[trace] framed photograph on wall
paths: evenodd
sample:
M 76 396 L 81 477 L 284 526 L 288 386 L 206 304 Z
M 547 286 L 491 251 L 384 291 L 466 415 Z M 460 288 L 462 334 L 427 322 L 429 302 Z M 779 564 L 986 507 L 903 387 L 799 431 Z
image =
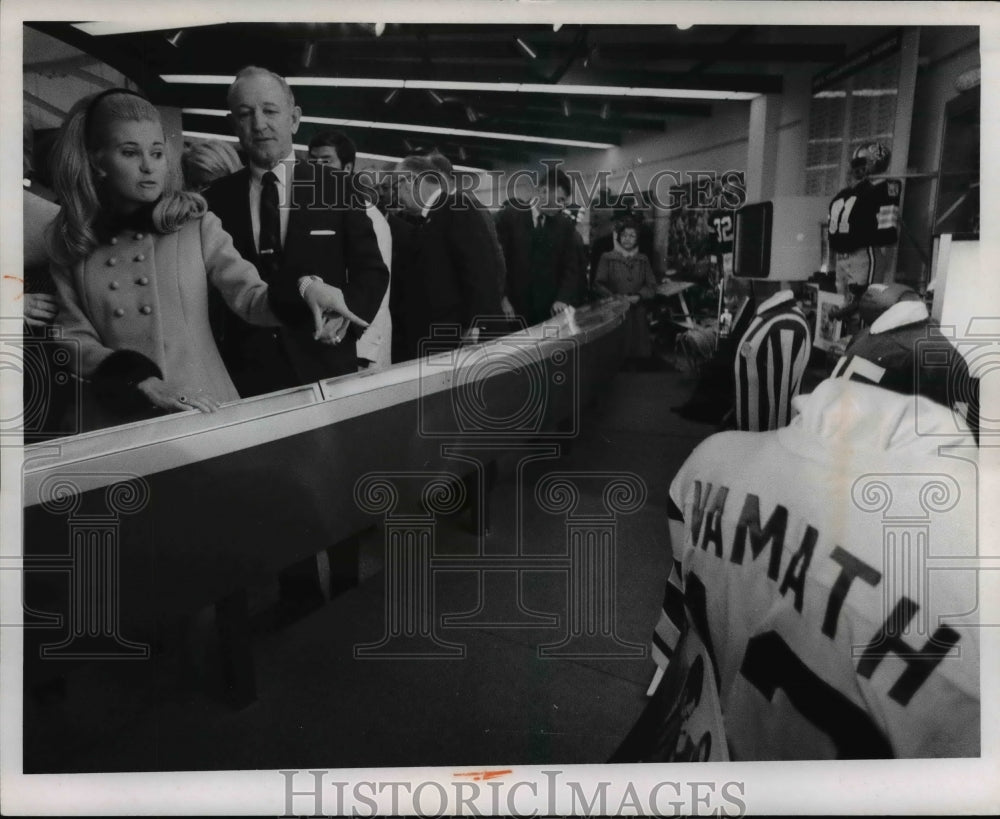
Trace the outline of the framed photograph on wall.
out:
M 843 296 L 833 293 L 818 291 L 817 295 L 815 324 L 814 331 L 814 346 L 827 351 L 833 349 L 839 342 L 842 330 L 842 322 L 838 319 L 834 319 L 830 314 L 834 307 L 842 307 L 844 302 Z

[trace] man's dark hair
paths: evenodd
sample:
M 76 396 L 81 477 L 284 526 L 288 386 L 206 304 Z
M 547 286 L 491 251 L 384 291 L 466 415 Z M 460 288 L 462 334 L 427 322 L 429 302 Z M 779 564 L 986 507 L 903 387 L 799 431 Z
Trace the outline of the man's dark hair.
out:
M 454 173 L 454 169 L 450 160 L 437 148 L 433 148 L 424 155 L 435 167 L 448 177 L 453 177 Z
M 308 147 L 310 152 L 313 148 L 330 147 L 334 148 L 343 169 L 350 163 L 353 169 L 356 159 L 356 147 L 353 141 L 343 132 L 335 130 L 327 130 L 317 133 L 309 142 Z
M 572 197 L 572 186 L 569 177 L 559 168 L 549 166 L 545 175 L 545 185 L 547 189 L 553 189 L 557 188 L 565 193 L 567 197 Z
M 430 176 L 441 188 L 447 188 L 447 178 L 439 165 L 430 156 L 411 154 L 406 157 L 397 164 L 396 171 L 414 174 L 418 176 Z

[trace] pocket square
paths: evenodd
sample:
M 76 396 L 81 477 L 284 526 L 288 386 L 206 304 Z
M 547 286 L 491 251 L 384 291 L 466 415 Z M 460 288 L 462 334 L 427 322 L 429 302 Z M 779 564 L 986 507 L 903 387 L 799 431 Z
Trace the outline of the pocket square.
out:
M 319 229 L 321 230 L 311 230 L 310 233 L 311 236 L 331 236 L 336 234 L 336 231 L 332 230 Z

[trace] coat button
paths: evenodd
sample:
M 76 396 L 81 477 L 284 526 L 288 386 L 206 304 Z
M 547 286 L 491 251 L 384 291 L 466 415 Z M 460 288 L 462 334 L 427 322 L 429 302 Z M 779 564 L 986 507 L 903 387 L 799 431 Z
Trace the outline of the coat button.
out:
M 116 308 L 114 311 L 114 315 L 117 317 L 121 317 L 124 316 L 124 309 L 120 308 Z
M 117 263 L 117 258 L 113 257 L 109 257 L 106 263 L 109 266 L 115 266 Z
M 110 282 L 109 287 L 111 290 L 115 290 L 119 289 L 120 286 L 118 281 L 114 281 Z
M 145 255 L 140 253 L 134 257 L 134 261 L 141 262 L 145 260 Z
M 149 281 L 148 277 L 144 276 L 140 277 L 136 279 L 136 284 L 143 286 L 148 285 Z
M 134 235 L 135 240 L 140 240 L 144 238 L 144 234 L 140 232 Z
M 144 305 L 140 308 L 140 312 L 145 315 L 148 315 L 152 313 L 152 307 L 148 305 Z

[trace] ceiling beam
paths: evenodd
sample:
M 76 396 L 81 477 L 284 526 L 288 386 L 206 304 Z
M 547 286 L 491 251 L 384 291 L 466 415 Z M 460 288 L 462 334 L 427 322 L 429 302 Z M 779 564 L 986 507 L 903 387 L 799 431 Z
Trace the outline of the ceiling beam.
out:
M 843 60 L 847 52 L 846 45 L 827 43 L 801 43 L 781 44 L 697 41 L 681 43 L 663 43 L 609 44 L 600 46 L 599 54 L 601 61 L 617 62 L 621 61 L 634 62 L 638 61 L 649 62 L 660 60 L 703 60 L 710 58 L 715 62 L 805 62 L 834 63 Z
M 50 114 L 61 120 L 67 116 L 68 112 L 57 107 L 27 91 L 23 91 L 23 97 L 25 101 Z
M 81 69 L 73 69 L 67 72 L 70 75 L 75 76 L 85 81 L 102 89 L 108 89 L 117 87 L 116 83 L 92 72 Z
M 53 60 L 31 61 L 27 60 L 22 64 L 25 72 L 48 74 L 49 73 L 56 74 L 67 73 L 72 70 L 86 68 L 98 65 L 100 61 L 96 58 L 87 54 Z
M 42 22 L 24 23 L 37 30 L 54 37 L 80 50 L 115 69 L 137 85 L 155 103 L 159 102 L 167 85 L 159 77 L 161 71 L 148 60 L 148 55 L 136 48 L 127 37 L 94 37 L 79 30 L 66 23 Z M 107 40 L 118 40 L 113 44 Z
M 687 75 L 699 75 L 712 65 L 720 60 L 719 53 L 721 50 L 739 47 L 739 45 L 752 36 L 755 31 L 755 26 L 740 26 L 727 39 L 724 45 L 717 49 L 704 55 L 704 59 L 688 69 Z
M 583 85 L 594 84 L 633 87 L 685 88 L 701 90 L 740 91 L 756 93 L 781 93 L 784 79 L 780 74 L 742 73 L 689 74 L 681 72 L 659 72 L 644 70 L 605 70 L 592 67 L 587 71 L 573 71 L 564 78 L 564 82 Z
M 439 134 L 414 131 L 410 132 L 358 126 L 349 126 L 327 125 L 320 123 L 303 123 L 296 137 L 296 142 L 308 141 L 307 135 L 327 128 L 348 131 L 359 145 L 373 138 L 367 135 L 390 134 L 401 139 L 405 138 L 424 144 L 435 144 L 445 141 L 456 141 L 473 148 L 481 144 L 516 145 L 523 149 L 528 146 L 550 152 L 565 153 L 571 146 L 477 137 L 469 135 Z M 184 114 L 184 129 L 189 130 L 226 134 L 231 133 L 227 121 L 221 117 L 192 114 Z M 538 135 L 572 139 L 587 139 L 578 129 L 567 131 L 575 136 L 561 137 L 562 132 Z M 596 139 L 591 141 L 612 141 L 604 139 Z

